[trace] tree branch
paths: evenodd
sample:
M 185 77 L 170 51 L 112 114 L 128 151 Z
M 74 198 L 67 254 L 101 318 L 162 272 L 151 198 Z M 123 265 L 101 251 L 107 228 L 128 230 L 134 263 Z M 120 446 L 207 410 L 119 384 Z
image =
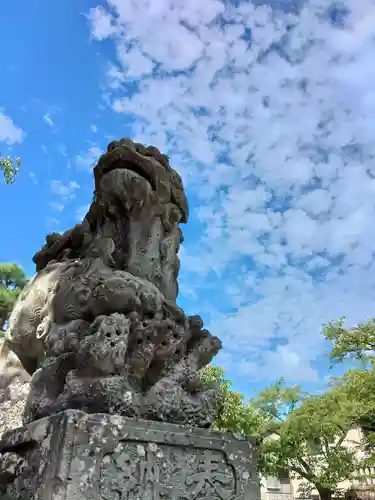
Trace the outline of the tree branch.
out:
M 306 462 L 301 458 L 297 459 L 300 461 L 304 468 L 302 468 L 297 465 L 291 465 L 291 469 L 298 474 L 298 475 L 314 484 L 316 479 L 315 475 L 312 473 L 310 468 Z

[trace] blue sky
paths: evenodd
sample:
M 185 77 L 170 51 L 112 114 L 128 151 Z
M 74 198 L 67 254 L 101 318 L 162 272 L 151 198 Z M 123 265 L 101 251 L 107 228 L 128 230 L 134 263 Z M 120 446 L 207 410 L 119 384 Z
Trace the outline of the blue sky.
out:
M 329 372 L 325 356 L 328 348 L 321 335 L 321 325 L 344 314 L 351 325 L 374 316 L 375 278 L 375 143 L 373 133 L 375 110 L 375 13 L 373 0 L 345 0 L 331 4 L 325 0 L 250 2 L 246 1 L 194 0 L 76 0 L 23 2 L 22 7 L 12 0 L 0 2 L 0 40 L 2 77 L 0 81 L 0 152 L 22 157 L 22 172 L 14 186 L 0 185 L 4 214 L 2 222 L 3 242 L 0 248 L 0 260 L 20 263 L 30 275 L 34 272 L 31 256 L 41 247 L 47 232 L 66 230 L 84 216 L 93 191 L 92 167 L 110 139 L 124 137 L 155 145 L 170 156 L 172 166 L 182 174 L 191 206 L 191 220 L 184 229 L 185 241 L 181 251 L 180 303 L 188 313 L 201 313 L 209 328 L 223 339 L 224 348 L 218 359 L 237 389 L 249 395 L 281 376 L 310 390 L 320 390 Z

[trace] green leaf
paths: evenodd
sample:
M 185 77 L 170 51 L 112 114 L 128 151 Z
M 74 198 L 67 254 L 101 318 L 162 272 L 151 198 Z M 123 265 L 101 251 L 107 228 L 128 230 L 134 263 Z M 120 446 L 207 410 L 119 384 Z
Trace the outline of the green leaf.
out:
M 17 175 L 19 174 L 20 167 L 21 165 L 21 161 L 19 157 L 17 157 L 13 160 L 10 156 L 2 158 L 0 154 L 0 168 L 3 170 L 4 180 L 6 184 L 13 184 Z

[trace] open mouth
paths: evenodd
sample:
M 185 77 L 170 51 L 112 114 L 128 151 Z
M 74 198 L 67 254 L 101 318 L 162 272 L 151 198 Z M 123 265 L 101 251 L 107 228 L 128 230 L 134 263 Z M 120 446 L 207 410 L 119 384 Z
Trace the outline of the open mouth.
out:
M 147 168 L 142 167 L 142 165 L 137 164 L 133 162 L 129 161 L 117 160 L 113 165 L 111 170 L 118 169 L 125 169 L 133 172 L 139 175 L 148 181 L 154 191 L 156 191 L 156 187 L 154 178 L 148 170 Z
M 95 185 L 96 190 L 100 190 L 100 183 L 103 176 L 114 170 L 126 170 L 135 174 L 145 180 L 161 201 L 163 203 L 173 203 L 179 208 L 182 214 L 181 222 L 187 222 L 188 216 L 188 205 L 181 179 L 176 172 L 163 164 L 156 158 L 152 156 L 147 156 L 137 151 L 126 143 L 115 142 L 108 147 L 108 152 L 102 155 L 94 169 Z
M 100 177 L 116 169 L 125 169 L 135 173 L 145 179 L 151 186 L 154 191 L 156 191 L 156 187 L 155 170 L 152 164 L 148 164 L 147 158 L 138 158 L 138 154 L 131 151 L 125 151 L 122 149 L 118 151 L 114 150 L 102 156 L 99 162 L 100 172 Z

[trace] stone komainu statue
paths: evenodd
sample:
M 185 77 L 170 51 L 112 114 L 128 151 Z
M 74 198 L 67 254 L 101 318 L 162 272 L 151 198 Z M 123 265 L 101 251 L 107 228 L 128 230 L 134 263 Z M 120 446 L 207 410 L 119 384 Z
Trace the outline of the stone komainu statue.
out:
M 22 292 L 10 318 L 4 347 L 19 359 L 23 367 L 32 377 L 24 417 L 26 423 L 65 409 L 80 409 L 90 413 L 99 412 L 206 427 L 211 424 L 221 405 L 220 393 L 217 387 L 202 381 L 199 372 L 221 348 L 221 342 L 204 329 L 200 316 L 187 317 L 177 305 L 179 261 L 177 254 L 183 237 L 178 224 L 188 220 L 188 205 L 180 176 L 169 165 L 168 158 L 153 147 L 146 147 L 127 139 L 111 142 L 94 169 L 95 187 L 93 201 L 83 222 L 63 234 L 47 235 L 45 246 L 33 257 L 38 272 Z

